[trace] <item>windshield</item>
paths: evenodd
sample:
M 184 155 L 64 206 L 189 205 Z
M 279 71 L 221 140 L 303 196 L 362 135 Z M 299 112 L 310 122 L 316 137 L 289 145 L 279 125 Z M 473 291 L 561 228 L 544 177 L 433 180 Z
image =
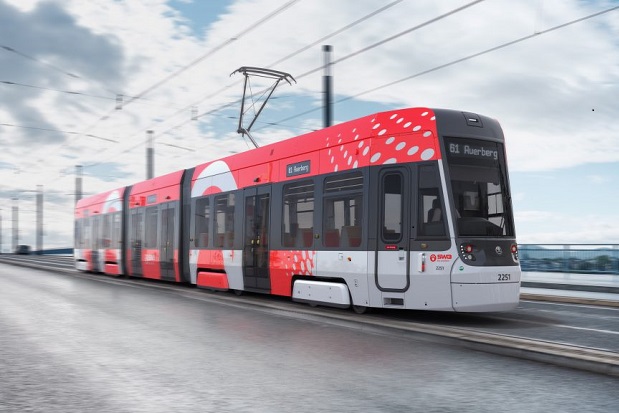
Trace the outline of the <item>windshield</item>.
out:
M 451 182 L 452 197 L 456 213 L 458 236 L 514 236 L 510 197 L 508 193 L 505 162 L 502 144 L 494 142 L 480 141 L 469 139 L 447 138 L 445 141 L 449 174 Z

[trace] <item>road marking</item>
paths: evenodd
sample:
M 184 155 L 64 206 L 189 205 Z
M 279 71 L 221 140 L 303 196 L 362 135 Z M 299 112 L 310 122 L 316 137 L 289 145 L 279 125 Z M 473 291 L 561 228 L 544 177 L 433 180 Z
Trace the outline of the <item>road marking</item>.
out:
M 619 335 L 619 331 L 606 330 L 598 329 L 583 327 L 574 326 L 558 324 L 551 324 L 551 326 L 559 327 L 578 330 L 590 331 L 594 332 L 610 334 L 614 334 Z
M 619 307 L 614 307 L 602 305 L 585 304 L 581 303 L 571 302 L 559 302 L 535 300 L 521 300 L 521 302 L 533 303 L 543 305 L 566 306 L 576 306 L 599 310 L 600 309 L 615 311 L 619 311 Z M 580 297 L 564 297 L 567 298 L 572 298 L 577 299 Z M 609 301 L 611 300 L 606 300 L 602 299 L 601 301 Z

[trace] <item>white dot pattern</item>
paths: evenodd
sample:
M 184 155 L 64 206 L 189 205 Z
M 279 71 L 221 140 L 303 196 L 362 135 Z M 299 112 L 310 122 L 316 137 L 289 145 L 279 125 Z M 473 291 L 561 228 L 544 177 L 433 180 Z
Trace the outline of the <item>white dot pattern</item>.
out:
M 337 137 L 325 138 L 325 156 L 321 165 L 328 165 L 331 171 L 343 171 L 370 165 L 402 163 L 436 159 L 440 159 L 440 152 L 436 150 L 438 146 L 435 133 L 435 115 L 427 109 L 417 109 L 413 108 L 395 112 L 378 114 L 373 118 L 365 118 L 365 124 L 357 123 L 355 128 L 340 129 Z

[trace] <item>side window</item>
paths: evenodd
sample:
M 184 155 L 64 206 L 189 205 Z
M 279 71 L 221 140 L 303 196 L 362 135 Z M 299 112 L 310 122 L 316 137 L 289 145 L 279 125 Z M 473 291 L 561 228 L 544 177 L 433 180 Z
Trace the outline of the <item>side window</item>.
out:
M 419 167 L 419 188 L 418 201 L 419 199 L 418 234 L 419 237 L 446 237 L 446 226 L 445 211 L 440 182 L 440 177 L 436 165 L 425 165 Z
M 214 239 L 213 241 L 214 247 L 221 248 L 232 248 L 234 244 L 234 224 L 235 194 L 228 194 L 215 197 L 214 202 L 215 209 L 214 216 Z
M 145 235 L 144 248 L 158 248 L 157 241 L 158 214 L 158 207 L 147 207 L 146 210 Z
M 106 214 L 101 217 L 103 221 L 102 238 L 102 247 L 108 249 L 106 248 L 111 248 L 112 242 L 111 222 L 112 216 L 111 214 Z
M 91 228 L 91 217 L 86 217 L 88 218 L 84 218 L 83 225 L 83 248 L 87 249 L 91 249 L 92 248 L 91 241 L 91 235 L 92 237 Z
M 100 215 L 96 215 L 92 217 L 91 218 L 92 232 L 92 236 L 91 240 L 92 244 L 92 248 L 93 250 L 97 250 L 101 248 L 100 227 Z
M 142 244 L 143 228 L 143 219 L 144 213 L 143 208 L 138 208 L 132 211 L 131 222 L 131 232 L 132 240 L 131 238 L 133 248 L 141 248 L 143 243 Z
M 75 219 L 74 222 L 74 249 L 79 249 L 81 246 L 81 238 L 80 240 L 81 234 L 81 230 L 80 228 L 81 224 L 81 220 Z
M 82 219 L 78 219 L 75 224 L 75 248 L 80 249 L 84 248 L 84 244 L 82 227 L 84 222 L 84 221 L 83 217 Z
M 357 248 L 361 246 L 362 236 L 363 177 L 360 171 L 333 176 L 325 179 L 323 213 L 323 246 L 333 248 Z
M 121 243 L 121 212 L 117 212 L 113 214 L 113 245 L 110 246 L 115 249 L 118 248 L 122 248 Z
M 403 178 L 401 173 L 397 172 L 384 174 L 382 181 L 382 238 L 384 242 L 398 242 L 402 239 L 403 223 Z
M 198 199 L 197 198 L 195 210 L 195 233 L 194 246 L 197 248 L 207 248 L 209 245 L 209 232 L 210 210 L 210 198 L 205 197 Z
M 314 210 L 314 183 L 311 181 L 303 181 L 285 185 L 283 189 L 282 242 L 284 247 L 303 249 L 312 247 L 314 230 L 313 228 Z

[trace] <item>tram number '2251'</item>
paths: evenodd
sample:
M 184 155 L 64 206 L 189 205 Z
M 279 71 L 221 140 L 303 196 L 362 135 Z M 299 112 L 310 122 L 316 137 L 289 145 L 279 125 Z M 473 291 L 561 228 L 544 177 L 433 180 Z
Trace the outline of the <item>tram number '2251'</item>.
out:
M 511 274 L 509 273 L 504 273 L 502 274 L 498 274 L 498 281 L 509 281 L 510 279 Z

